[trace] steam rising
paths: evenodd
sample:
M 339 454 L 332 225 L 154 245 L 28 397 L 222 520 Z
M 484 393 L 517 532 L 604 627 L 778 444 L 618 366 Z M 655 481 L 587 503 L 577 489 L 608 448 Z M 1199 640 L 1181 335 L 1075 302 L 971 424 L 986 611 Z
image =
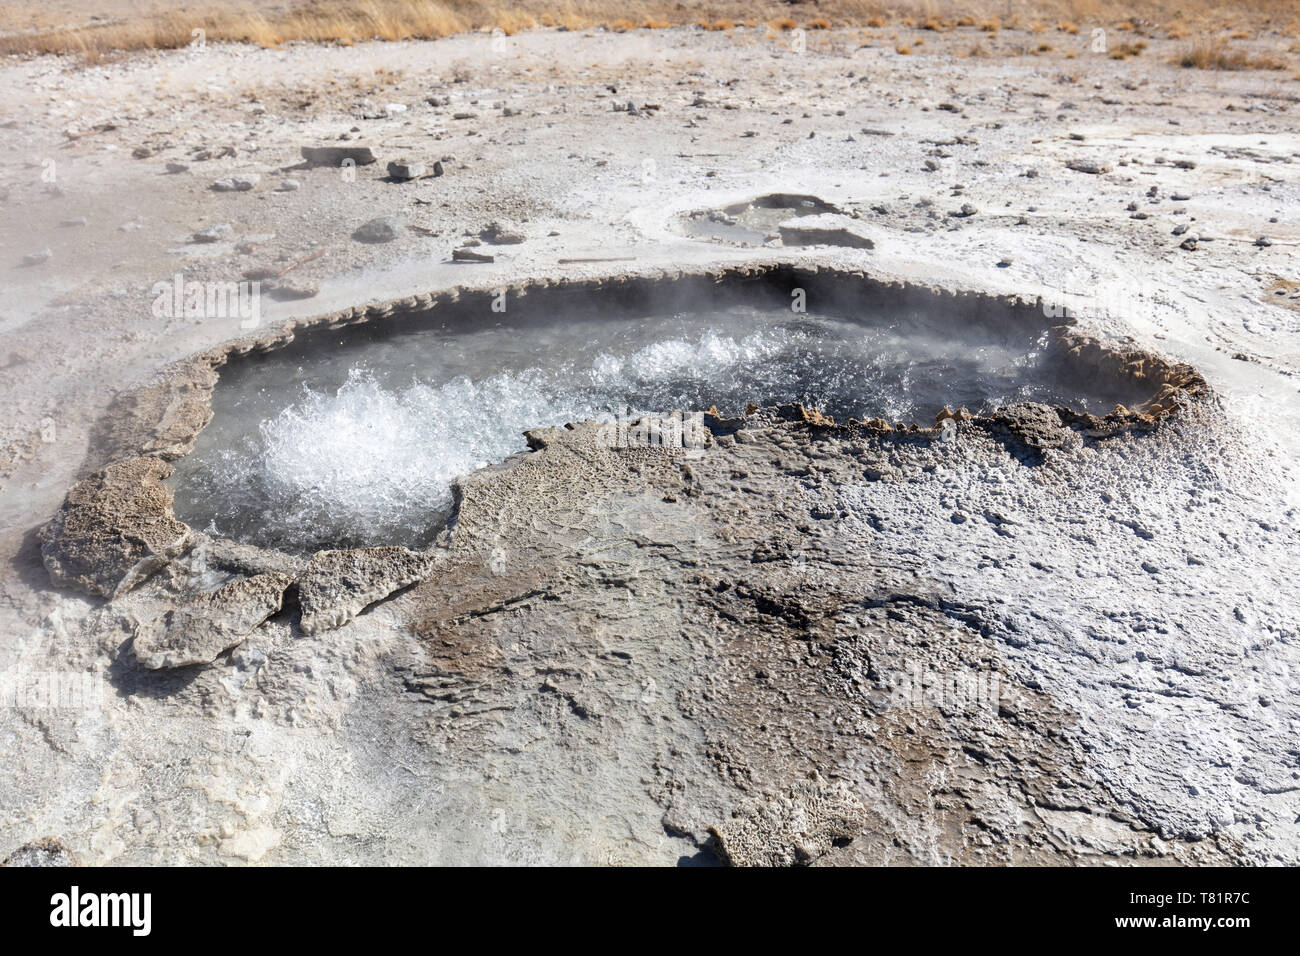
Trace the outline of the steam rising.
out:
M 256 544 L 309 553 L 317 548 L 389 543 L 426 546 L 448 516 L 452 480 L 526 449 L 524 430 L 585 420 L 610 421 L 622 410 L 663 414 L 718 406 L 726 414 L 740 414 L 748 403 L 804 402 L 840 419 L 882 417 L 892 421 L 929 420 L 943 404 L 966 405 L 976 411 L 1021 398 L 1084 404 L 1076 394 L 1061 394 L 1051 375 L 1042 372 L 1043 348 L 1039 342 L 959 344 L 929 333 L 894 327 L 871 327 L 840 318 L 740 307 L 726 311 L 634 322 L 580 323 L 575 328 L 522 331 L 503 327 L 462 333 L 428 332 L 320 353 L 309 367 L 274 360 L 217 388 L 214 420 L 178 468 L 176 514 L 193 525 Z

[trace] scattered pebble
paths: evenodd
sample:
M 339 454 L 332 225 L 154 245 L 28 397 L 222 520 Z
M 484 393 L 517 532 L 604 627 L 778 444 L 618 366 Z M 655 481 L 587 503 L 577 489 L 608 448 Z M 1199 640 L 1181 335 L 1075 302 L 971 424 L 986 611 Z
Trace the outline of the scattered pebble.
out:
M 310 165 L 340 166 L 344 160 L 350 160 L 357 165 L 367 165 L 376 162 L 377 158 L 370 147 L 360 146 L 331 146 L 327 147 L 300 147 L 300 153 L 303 159 Z
M 424 176 L 426 172 L 426 167 L 424 163 L 404 160 L 390 161 L 387 166 L 389 177 L 399 181 L 410 181 Z
M 277 300 L 286 301 L 300 300 L 315 297 L 320 290 L 318 285 L 305 281 L 281 280 L 274 283 L 269 290 L 270 295 Z
M 399 236 L 404 224 L 400 218 L 392 216 L 374 218 L 365 223 L 352 234 L 352 239 L 366 243 L 383 243 L 391 241 Z
M 250 173 L 221 178 L 213 182 L 210 187 L 213 191 L 219 192 L 250 191 L 260 182 L 260 174 Z
M 214 243 L 229 238 L 233 233 L 233 227 L 228 224 L 223 223 L 212 225 L 194 233 L 191 241 L 198 243 Z
M 497 245 L 521 244 L 526 240 L 526 236 L 519 231 L 510 229 L 499 222 L 493 221 L 479 233 L 479 238 L 486 242 Z

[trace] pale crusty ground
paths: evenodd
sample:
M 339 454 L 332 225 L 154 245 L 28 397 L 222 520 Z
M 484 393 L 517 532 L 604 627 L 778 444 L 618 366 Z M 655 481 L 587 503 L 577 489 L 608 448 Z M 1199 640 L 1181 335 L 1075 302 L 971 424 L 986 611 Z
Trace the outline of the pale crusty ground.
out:
M 491 288 L 527 276 L 588 275 L 772 255 L 682 238 L 675 216 L 775 190 L 813 193 L 856 213 L 875 250 L 789 250 L 791 260 L 863 266 L 881 274 L 1030 295 L 1066 295 L 1075 306 L 1104 308 L 1096 325 L 1198 365 L 1243 431 L 1258 433 L 1260 454 L 1293 469 L 1299 382 L 1300 135 L 1295 132 L 1300 86 L 1288 72 L 1205 73 L 1170 66 L 1173 44 L 1156 40 L 1145 54 L 1122 62 L 1088 52 L 1087 30 L 1039 56 L 1016 54 L 1034 38 L 1009 32 L 983 41 L 992 57 L 964 58 L 975 31 L 926 36 L 916 55 L 898 56 L 886 31 L 814 33 L 804 54 L 762 29 L 719 34 L 677 30 L 621 34 L 534 32 L 503 40 L 471 35 L 437 42 L 268 50 L 215 47 L 141 56 L 86 70 L 48 59 L 4 64 L 1 124 L 9 147 L 0 160 L 0 443 L 1 636 L 18 649 L 90 614 L 92 602 L 48 588 L 33 537 L 75 479 L 103 463 L 87 456 L 88 433 L 114 393 L 144 381 L 162 364 L 239 335 L 237 320 L 165 320 L 152 316 L 153 284 L 173 277 L 234 281 L 253 266 L 284 265 L 326 251 L 290 274 L 321 285 L 315 299 L 265 305 L 266 322 L 465 283 Z M 60 781 L 58 731 L 52 732 L 48 770 L 4 798 L 5 832 L 53 831 L 81 814 L 66 804 L 89 783 Z M 382 159 L 348 181 L 335 169 L 296 170 L 299 146 L 333 143 L 343 137 L 375 147 Z M 494 219 L 526 233 L 525 244 L 497 248 L 494 265 L 452 265 L 449 251 Z M 366 219 L 391 212 L 420 227 L 383 246 L 360 245 L 349 236 Z M 383 160 L 401 155 L 445 164 L 445 176 L 409 185 L 383 182 Z M 280 841 L 253 825 L 225 857 L 260 859 Z M 104 835 L 74 848 L 100 862 L 117 858 L 130 841 Z M 211 193 L 215 178 L 258 171 L 262 182 L 250 193 Z M 186 242 L 193 231 L 218 221 L 233 225 L 233 241 L 204 246 Z M 237 782 L 204 778 L 198 786 L 218 802 L 239 801 Z M 1070 157 L 1103 159 L 1115 168 L 1101 177 L 1067 170 Z M 1203 240 L 1195 252 L 1182 251 L 1171 229 L 1183 221 Z M 228 147 L 235 156 L 191 162 L 190 149 Z M 23 256 L 48 245 L 54 256 L 43 265 L 21 266 Z M 633 259 L 628 263 L 559 264 L 559 258 Z M 1295 506 L 1294 481 L 1279 493 L 1279 512 Z M 966 202 L 979 209 L 970 219 L 946 216 Z M 273 191 L 286 176 L 303 184 L 292 194 Z M 167 160 L 190 162 L 189 172 L 165 174 Z M 303 847 L 276 860 L 311 858 Z M 408 108 L 378 120 L 388 103 Z M 114 129 L 71 138 L 108 122 Z

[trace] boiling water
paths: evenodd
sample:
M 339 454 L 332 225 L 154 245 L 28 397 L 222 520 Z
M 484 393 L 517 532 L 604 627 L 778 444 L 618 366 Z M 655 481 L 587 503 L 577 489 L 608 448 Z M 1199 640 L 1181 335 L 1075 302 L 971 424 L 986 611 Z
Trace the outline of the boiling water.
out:
M 610 421 L 625 410 L 663 414 L 717 407 L 725 414 L 741 414 L 747 405 L 800 401 L 835 417 L 929 423 L 944 404 L 983 412 L 1014 400 L 1034 400 L 1102 412 L 1136 397 L 1120 383 L 1088 381 L 1086 392 L 1062 374 L 1060 358 L 1038 333 L 1003 334 L 970 328 L 954 337 L 953 323 L 911 320 L 867 325 L 843 317 L 745 305 L 698 313 L 477 328 L 429 328 L 346 342 L 342 334 L 314 345 L 231 362 L 214 395 L 214 420 L 200 435 L 193 453 L 177 463 L 175 513 L 192 526 L 254 544 L 305 553 L 320 548 L 399 543 L 426 546 L 448 518 L 452 480 L 525 449 L 524 430 L 585 420 Z

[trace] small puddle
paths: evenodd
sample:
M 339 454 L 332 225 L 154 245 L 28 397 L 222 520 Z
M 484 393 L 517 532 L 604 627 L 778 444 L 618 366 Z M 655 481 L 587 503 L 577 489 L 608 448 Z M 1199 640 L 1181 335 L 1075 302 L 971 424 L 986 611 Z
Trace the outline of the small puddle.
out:
M 508 302 L 505 314 L 491 311 L 491 296 L 471 296 L 431 310 L 346 328 L 300 330 L 293 342 L 269 352 L 235 356 L 220 370 L 211 423 L 199 434 L 193 453 L 177 461 L 175 515 L 198 530 L 299 554 L 322 548 L 388 544 L 426 547 L 444 525 L 452 507 L 451 480 L 525 450 L 524 430 L 585 420 L 612 421 L 623 412 L 664 414 L 716 407 L 726 415 L 742 414 L 746 406 L 798 401 L 836 418 L 930 424 L 944 405 L 985 413 L 1010 402 L 1028 400 L 1104 414 L 1117 403 L 1138 404 L 1152 391 L 1118 375 L 1076 374 L 1041 311 L 978 297 L 937 297 L 779 272 L 723 285 L 695 279 L 592 290 L 542 289 Z M 806 312 L 790 308 L 802 298 Z
M 702 210 L 687 214 L 682 222 L 683 232 L 690 237 L 750 245 L 762 245 L 769 240 L 780 237 L 779 225 L 795 218 L 841 212 L 836 207 L 812 195 L 788 194 L 767 194 L 750 201 L 741 202 L 713 210 Z

